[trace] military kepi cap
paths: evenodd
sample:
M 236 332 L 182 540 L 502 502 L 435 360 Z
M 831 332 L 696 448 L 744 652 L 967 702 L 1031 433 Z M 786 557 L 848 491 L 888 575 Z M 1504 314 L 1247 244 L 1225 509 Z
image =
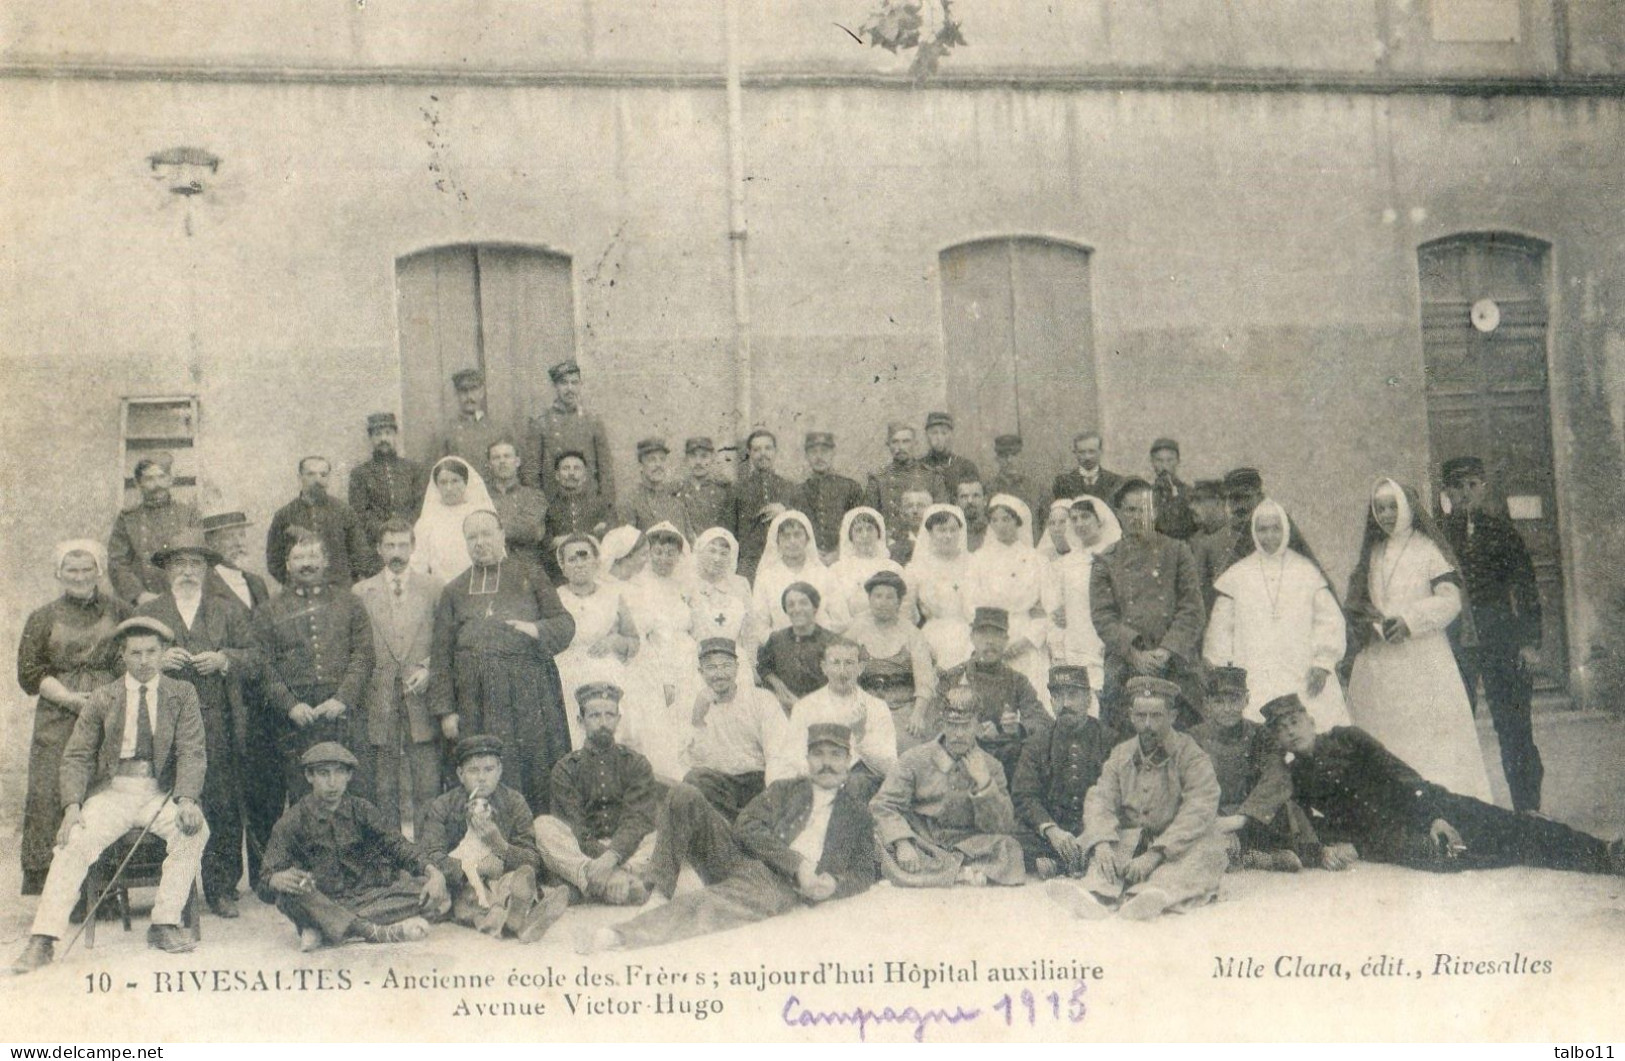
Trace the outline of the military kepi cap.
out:
M 504 751 L 504 744 L 501 738 L 492 734 L 476 734 L 461 738 L 456 744 L 454 755 L 456 763 L 460 765 L 469 759 L 480 756 L 494 756 L 500 758 Z
M 971 630 L 982 629 L 994 629 L 1007 634 L 1009 627 L 1009 614 L 1006 609 L 988 606 L 982 606 L 975 609 L 971 625 Z
M 1243 668 L 1231 666 L 1221 666 L 1210 669 L 1207 682 L 1208 693 L 1217 696 L 1246 696 L 1248 691 L 1248 672 Z
M 1460 456 L 1445 461 L 1442 467 L 1442 478 L 1444 483 L 1448 485 L 1457 483 L 1464 479 L 1474 476 L 1482 478 L 1485 474 L 1485 465 L 1480 458 L 1472 456 Z
M 1004 434 L 997 436 L 994 440 L 994 451 L 996 456 L 1013 456 L 1022 452 L 1023 446 L 1022 437 L 1018 434 Z
M 813 723 L 808 726 L 807 737 L 807 745 L 809 749 L 818 745 L 825 744 L 838 746 L 844 749 L 851 749 L 851 731 L 847 726 L 836 723 Z
M 1052 690 L 1067 688 L 1076 689 L 1088 692 L 1093 687 L 1086 666 L 1070 665 L 1057 665 L 1050 668 L 1048 679 L 1048 687 Z
M 835 448 L 835 437 L 833 433 L 828 431 L 810 431 L 805 434 L 804 448 L 809 449 L 820 447 Z
M 623 690 L 613 682 L 603 681 L 587 682 L 575 690 L 575 696 L 578 704 L 584 706 L 589 702 L 596 700 L 608 700 L 618 704 L 624 695 Z
M 123 621 L 115 628 L 114 637 L 121 640 L 133 634 L 154 634 L 168 642 L 172 642 L 176 639 L 173 630 L 166 624 L 157 619 L 144 616 L 134 616 Z
M 478 369 L 471 368 L 457 371 L 451 376 L 454 388 L 458 391 L 465 391 L 482 387 L 485 382 L 483 372 Z
M 1246 490 L 1262 490 L 1263 486 L 1262 474 L 1255 468 L 1237 468 L 1226 473 L 1223 479 L 1223 486 L 1226 492 Z
M 338 764 L 346 766 L 354 770 L 359 766 L 355 756 L 339 742 L 325 741 L 314 745 L 303 753 L 300 760 L 302 767 L 306 768 L 327 764 Z
M 977 695 L 974 689 L 968 685 L 957 685 L 947 690 L 945 701 L 940 711 L 941 721 L 945 724 L 958 724 L 978 722 Z
M 1224 497 L 1224 490 L 1223 483 L 1219 480 L 1198 480 L 1192 485 L 1191 494 L 1192 499 L 1205 498 L 1218 499 Z
M 637 456 L 639 460 L 652 453 L 669 453 L 669 448 L 664 439 L 657 437 L 651 437 L 640 440 L 636 447 Z
M 715 453 L 715 446 L 713 441 L 710 437 L 700 436 L 687 438 L 685 445 L 685 455 L 693 455 L 699 453 Z
M 580 376 L 581 372 L 579 365 L 574 359 L 568 359 L 552 366 L 548 371 L 549 379 L 556 384 L 571 375 Z
M 950 413 L 940 412 L 929 412 L 924 425 L 928 428 L 939 426 L 944 426 L 950 428 L 954 428 L 954 421 Z
M 1155 454 L 1161 451 L 1171 451 L 1177 456 L 1180 452 L 1180 448 L 1177 441 L 1168 437 L 1159 437 L 1151 445 L 1149 453 Z
M 378 412 L 367 415 L 367 429 L 369 433 L 385 429 L 398 429 L 398 420 L 393 412 Z
M 1261 711 L 1267 725 L 1275 725 L 1280 724 L 1299 714 L 1307 714 L 1307 709 L 1295 692 L 1276 697 L 1262 706 Z
M 698 645 L 698 656 L 702 661 L 705 657 L 716 654 L 722 654 L 737 659 L 738 655 L 737 645 L 732 639 L 721 637 L 704 638 Z
M 1182 691 L 1179 685 L 1166 679 L 1145 675 L 1139 675 L 1129 680 L 1125 686 L 1125 691 L 1130 700 L 1142 698 L 1154 698 L 1172 702 L 1180 696 Z

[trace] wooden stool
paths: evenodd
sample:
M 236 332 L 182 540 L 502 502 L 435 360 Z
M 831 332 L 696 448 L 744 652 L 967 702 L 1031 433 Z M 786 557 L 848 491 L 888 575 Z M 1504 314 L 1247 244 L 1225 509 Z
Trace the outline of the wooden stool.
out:
M 168 850 L 162 838 L 150 833 L 143 838 L 139 829 L 132 829 L 108 847 L 88 871 L 82 887 L 82 902 L 87 914 L 83 937 L 87 949 L 94 947 L 97 916 L 90 915 L 90 906 L 107 886 L 126 854 L 136 848 L 118 882 L 109 892 L 105 901 L 112 903 L 120 915 L 124 931 L 131 932 L 130 887 L 156 887 L 161 879 L 163 862 Z M 182 915 L 182 925 L 192 932 L 194 939 L 201 939 L 201 890 L 198 878 L 194 877 Z

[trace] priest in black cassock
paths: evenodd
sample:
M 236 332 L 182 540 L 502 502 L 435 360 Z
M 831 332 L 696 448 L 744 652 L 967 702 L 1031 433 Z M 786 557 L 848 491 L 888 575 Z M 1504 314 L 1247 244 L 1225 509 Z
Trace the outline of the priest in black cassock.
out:
M 496 513 L 480 510 L 464 519 L 464 533 L 473 566 L 445 586 L 435 611 L 431 661 L 430 705 L 448 740 L 479 733 L 498 735 L 503 740 L 503 774 L 539 814 L 548 809 L 550 779 L 554 764 L 571 750 L 564 701 L 554 657 L 572 642 L 576 624 L 543 574 L 525 561 L 506 557 L 504 533 Z

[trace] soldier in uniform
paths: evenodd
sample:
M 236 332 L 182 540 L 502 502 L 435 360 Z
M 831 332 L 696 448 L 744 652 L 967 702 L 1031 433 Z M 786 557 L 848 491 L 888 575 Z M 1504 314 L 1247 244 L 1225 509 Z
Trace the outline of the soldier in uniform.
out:
M 487 414 L 485 378 L 481 370 L 470 368 L 453 373 L 452 379 L 460 414 L 449 426 L 438 456 L 459 458 L 480 473 L 482 478 L 489 479 L 488 453 L 490 445 L 509 434 Z
M 325 457 L 309 456 L 300 460 L 298 467 L 300 495 L 276 512 L 267 533 L 266 558 L 268 573 L 285 587 L 289 584 L 288 555 L 299 531 L 311 532 L 323 540 L 327 561 L 327 576 L 339 585 L 347 587 L 373 562 L 367 556 L 373 552 L 355 514 L 346 503 L 330 496 L 328 489 L 331 466 Z
M 162 622 L 177 636 L 162 657 L 164 674 L 191 684 L 197 693 L 203 720 L 208 765 L 200 802 L 211 831 L 202 862 L 203 893 L 213 913 L 225 919 L 238 917 L 237 884 L 243 872 L 243 838 L 241 760 L 246 753 L 247 727 L 241 682 L 258 671 L 258 659 L 248 609 L 233 598 L 207 592 L 207 575 L 222 558 L 204 545 L 200 529 L 183 532 L 151 559 L 170 578 L 170 589 L 162 596 L 141 606 L 136 613 Z
M 1008 644 L 1009 614 L 1004 608 L 976 607 L 971 624 L 972 655 L 967 661 L 944 672 L 939 682 L 936 709 L 945 709 L 949 694 L 955 687 L 968 686 L 975 690 L 979 714 L 977 735 L 980 746 L 999 761 L 1007 777 L 1013 777 L 1025 742 L 1049 727 L 1050 719 L 1030 681 L 1004 661 L 1004 651 Z
M 1220 665 L 1209 670 L 1204 721 L 1189 732 L 1211 759 L 1221 788 L 1218 828 L 1232 838 L 1228 844 L 1230 866 L 1292 873 L 1302 869 L 1302 856 L 1295 848 L 1305 840 L 1310 830 L 1290 801 L 1291 783 L 1275 740 L 1263 725 L 1242 716 L 1249 699 L 1246 669 Z
M 193 505 L 173 499 L 171 492 L 173 455 L 160 451 L 136 461 L 133 473 L 142 498 L 136 506 L 122 511 L 115 520 L 108 542 L 109 576 L 117 596 L 132 606 L 152 600 L 167 591 L 167 581 L 163 573 L 151 565 L 150 556 L 167 545 L 180 531 L 198 525 L 198 512 Z
M 651 437 L 638 441 L 636 449 L 641 478 L 624 495 L 618 509 L 618 524 L 633 526 L 644 532 L 661 523 L 668 523 L 677 528 L 687 541 L 694 537 L 688 523 L 688 514 L 677 484 L 669 483 L 669 448 L 663 438 Z
M 543 568 L 554 583 L 562 581 L 555 553 L 562 541 L 575 533 L 601 538 L 608 529 L 613 515 L 611 508 L 592 483 L 585 455 L 576 449 L 559 452 L 554 459 L 553 474 L 545 491 L 547 503 L 545 518 L 547 548 L 543 552 Z
M 262 695 L 279 748 L 283 791 L 294 801 L 306 792 L 305 772 L 299 758 L 308 747 L 327 740 L 361 747 L 367 736 L 363 694 L 374 663 L 373 635 L 366 610 L 347 584 L 334 584 L 328 576 L 328 561 L 322 539 L 306 532 L 287 555 L 289 587 L 252 616 L 256 642 L 262 661 Z M 265 775 L 279 768 L 274 756 L 263 752 L 252 769 L 261 773 L 256 786 L 266 792 L 264 799 L 280 808 L 282 793 L 272 791 L 273 779 Z M 361 790 L 370 793 L 370 778 L 362 778 Z
M 393 516 L 414 524 L 419 515 L 428 483 L 428 471 L 421 463 L 402 457 L 398 452 L 399 425 L 394 413 L 380 412 L 367 416 L 367 434 L 372 453 L 369 460 L 352 468 L 348 483 L 348 502 L 361 526 L 369 547 L 367 555 L 356 574 L 363 577 L 376 573 L 379 568 L 376 552 L 381 526 Z
M 1189 541 L 1195 553 L 1198 543 L 1202 538 L 1229 527 L 1229 515 L 1225 502 L 1222 480 L 1196 480 L 1191 489 L 1190 496 L 1192 515 L 1196 525 L 1195 533 Z
M 955 497 L 960 483 L 972 480 L 980 481 L 980 474 L 974 462 L 953 452 L 954 420 L 950 413 L 937 411 L 928 413 L 925 424 L 925 435 L 927 442 L 927 451 L 921 462 L 927 469 L 936 472 L 942 480 L 945 493 L 950 497 Z
M 1530 670 L 1538 664 L 1542 630 L 1542 612 L 1538 585 L 1529 552 L 1510 518 L 1485 510 L 1486 478 L 1482 460 L 1468 456 L 1447 460 L 1442 469 L 1443 486 L 1453 508 L 1440 525 L 1460 566 L 1478 644 L 1462 644 L 1460 622 L 1450 626 L 1451 641 L 1470 701 L 1476 710 L 1481 677 L 1499 743 L 1503 767 L 1515 811 L 1539 811 L 1544 768 L 1533 737 Z
M 910 748 L 902 754 L 871 801 L 882 871 L 895 885 L 907 887 L 948 887 L 956 883 L 1018 885 L 1024 881 L 1022 850 L 1015 833 L 1020 829 L 1003 770 L 997 760 L 977 746 L 978 712 L 975 690 L 962 686 L 951 691 L 941 716 L 942 732 L 936 740 Z
M 1440 873 L 1518 865 L 1600 874 L 1625 875 L 1625 842 L 1602 840 L 1536 814 L 1521 814 L 1452 792 L 1425 779 L 1361 728 L 1346 725 L 1318 734 L 1311 716 L 1295 693 L 1264 704 L 1262 711 L 1283 752 L 1291 754 L 1290 770 L 1294 798 L 1311 818 L 1323 848 L 1320 863 L 1327 869 L 1345 869 L 1361 859 Z
M 679 490 L 689 526 L 696 536 L 711 528 L 728 526 L 727 500 L 729 486 L 719 476 L 716 466 L 714 443 L 710 437 L 697 436 L 688 438 L 685 443 L 685 458 L 687 474 Z
M 1103 453 L 1103 438 L 1097 432 L 1083 432 L 1074 437 L 1072 446 L 1076 467 L 1057 475 L 1052 484 L 1051 499 L 1074 499 L 1088 494 L 1114 505 L 1118 493 L 1127 481 L 1124 477 L 1103 468 L 1100 463 Z
M 1196 524 L 1191 509 L 1190 486 L 1177 476 L 1181 457 L 1178 441 L 1164 437 L 1154 441 L 1151 447 L 1150 456 L 1153 472 L 1156 530 L 1165 536 L 1183 541 L 1189 540 L 1195 534 Z
M 1217 594 L 1213 587 L 1215 582 L 1238 558 L 1244 542 L 1249 550 L 1252 546 L 1251 519 L 1253 511 L 1265 496 L 1261 474 L 1254 468 L 1238 468 L 1227 472 L 1220 484 L 1227 520 L 1224 525 L 1192 541 L 1193 556 L 1196 561 L 1206 607 L 1210 611 Z
M 616 905 L 641 905 L 648 895 L 641 871 L 652 852 L 657 811 L 662 792 L 647 758 L 615 741 L 623 691 L 612 682 L 588 682 L 575 691 L 585 738 L 583 746 L 560 759 L 553 769 L 550 811 L 535 820 L 535 832 L 544 862 L 552 872 L 574 887 L 584 898 Z
M 1211 761 L 1192 738 L 1173 729 L 1179 687 L 1163 679 L 1141 675 L 1128 684 L 1134 737 L 1115 747 L 1085 800 L 1082 845 L 1089 858 L 1082 882 L 1056 880 L 1048 886 L 1050 897 L 1081 919 L 1098 920 L 1114 910 L 1129 920 L 1149 920 L 1163 913 L 1203 905 L 1215 900 L 1228 862 L 1227 838 L 1215 828 L 1221 790 Z
M 1115 505 L 1123 528 L 1123 538 L 1099 554 L 1091 573 L 1090 601 L 1093 621 L 1105 646 L 1105 678 L 1101 701 L 1101 720 L 1117 732 L 1127 732 L 1125 684 L 1133 675 L 1168 677 L 1183 687 L 1185 695 L 1180 719 L 1187 727 L 1201 720 L 1200 651 L 1206 618 L 1195 563 L 1186 545 L 1157 533 L 1152 524 L 1152 487 L 1143 480 L 1132 480 L 1120 491 Z
M 534 462 L 534 471 L 526 475 L 525 482 L 548 490 L 553 484 L 551 477 L 558 467 L 559 454 L 577 452 L 584 462 L 593 490 L 612 511 L 616 502 L 612 455 L 606 430 L 601 417 L 585 410 L 581 405 L 582 373 L 576 361 L 570 358 L 549 368 L 549 378 L 555 390 L 555 400 L 547 410 L 529 422 L 523 459 L 527 465 Z
M 492 476 L 487 480 L 488 492 L 504 529 L 506 544 L 510 555 L 524 559 L 534 566 L 543 567 L 549 551 L 546 522 L 548 502 L 544 493 L 538 488 L 525 485 L 520 478 L 524 463 L 513 440 L 503 438 L 492 443 L 487 454 Z
M 777 439 L 771 431 L 760 428 L 751 432 L 745 441 L 747 464 L 740 472 L 728 498 L 728 527 L 739 543 L 739 574 L 754 581 L 757 567 L 765 550 L 768 527 L 774 519 L 796 503 L 798 495 L 797 486 L 776 473 Z
M 1063 665 L 1050 668 L 1048 686 L 1057 715 L 1053 724 L 1025 740 L 1010 786 L 1012 800 L 1024 829 L 1019 834 L 1027 867 L 1043 880 L 1062 873 L 1078 878 L 1084 873 L 1086 853 L 1081 844 L 1084 800 L 1088 790 L 1096 781 L 1112 749 L 1112 736 L 1090 715 L 1091 685 L 1087 667 Z
M 856 481 L 832 471 L 836 445 L 834 433 L 824 431 L 810 431 L 805 435 L 804 450 L 811 471 L 800 487 L 799 496 L 792 506 L 806 514 L 813 523 L 816 546 L 827 564 L 836 560 L 841 544 L 839 538 L 841 525 L 847 512 L 862 505 L 864 500 L 862 488 Z
M 998 470 L 985 484 L 985 491 L 989 497 L 1004 494 L 1019 498 L 1027 504 L 1031 512 L 1038 513 L 1046 509 L 1040 491 L 1021 465 L 1020 459 L 1023 448 L 1023 438 L 1017 434 L 1003 434 L 994 438 L 994 453 Z M 1044 528 L 1035 525 L 1031 530 L 1036 541 Z
M 868 506 L 880 511 L 893 539 L 892 544 L 904 540 L 918 528 L 918 519 L 911 523 L 906 516 L 903 503 L 904 493 L 915 490 L 929 493 L 931 503 L 947 502 L 948 496 L 941 476 L 914 457 L 915 429 L 908 424 L 894 423 L 888 426 L 887 444 L 891 459 L 887 466 L 869 475 L 868 482 Z
M 986 538 L 989 524 L 988 496 L 983 485 L 978 479 L 969 478 L 959 481 L 955 491 L 955 502 L 964 513 L 966 522 L 967 552 L 974 552 L 979 549 Z

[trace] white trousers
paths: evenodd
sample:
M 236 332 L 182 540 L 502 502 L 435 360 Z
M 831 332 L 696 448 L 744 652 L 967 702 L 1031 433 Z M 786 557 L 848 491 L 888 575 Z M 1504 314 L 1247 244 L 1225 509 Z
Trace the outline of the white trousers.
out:
M 199 875 L 202 856 L 209 834 L 206 822 L 195 835 L 185 836 L 178 827 L 176 805 L 164 795 L 153 778 L 113 777 L 110 786 L 88 797 L 82 806 L 80 824 L 73 830 L 66 845 L 56 849 L 36 913 L 31 933 L 61 939 L 66 934 L 71 914 L 87 872 L 107 848 L 133 828 L 138 830 L 152 821 L 151 832 L 165 841 L 167 851 L 151 917 L 153 925 L 178 925 L 193 882 Z
M 561 819 L 548 815 L 536 817 L 534 824 L 538 843 L 544 863 L 555 875 L 569 883 L 585 894 L 588 889 L 586 867 L 592 860 L 582 850 L 570 826 Z M 653 853 L 656 834 L 652 829 L 643 839 L 632 855 L 621 868 L 637 873 L 648 863 Z

